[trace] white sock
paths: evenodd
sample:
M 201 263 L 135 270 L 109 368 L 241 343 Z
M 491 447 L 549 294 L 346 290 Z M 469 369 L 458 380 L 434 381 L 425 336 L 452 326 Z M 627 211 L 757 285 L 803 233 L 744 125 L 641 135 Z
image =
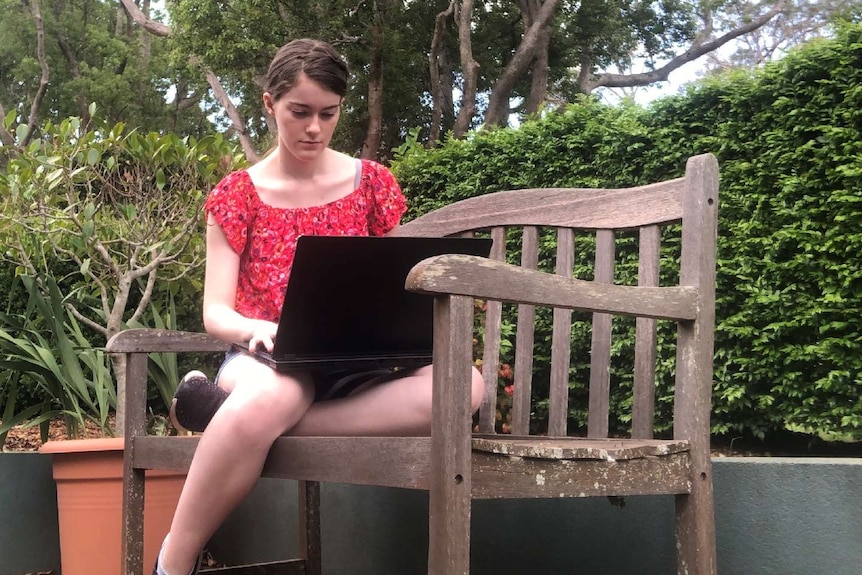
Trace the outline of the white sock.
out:
M 165 547 L 169 534 L 168 534 L 163 541 L 162 545 L 161 545 L 157 560 L 156 569 L 156 575 L 168 575 L 164 570 L 162 566 Z
M 156 575 L 171 575 L 165 571 L 162 566 L 163 560 L 163 555 L 165 548 L 166 543 L 169 536 L 169 533 L 163 541 L 162 545 L 159 552 L 157 563 L 156 571 Z M 195 567 L 193 566 L 189 574 L 190 575 L 194 572 Z

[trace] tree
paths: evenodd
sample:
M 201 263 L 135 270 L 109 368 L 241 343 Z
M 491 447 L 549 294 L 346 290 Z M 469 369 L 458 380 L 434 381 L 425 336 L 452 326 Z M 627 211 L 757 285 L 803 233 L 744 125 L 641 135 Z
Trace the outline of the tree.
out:
M 501 36 L 512 41 L 505 51 L 498 48 L 496 54 L 512 54 L 508 60 L 495 62 L 499 71 L 490 85 L 484 126 L 505 125 L 514 110 L 510 103 L 516 100 L 526 114 L 535 113 L 541 104 L 548 100 L 547 93 L 552 90 L 555 101 L 571 102 L 575 93 L 589 93 L 600 87 L 629 87 L 646 85 L 667 79 L 670 72 L 764 25 L 785 9 L 785 0 L 780 0 L 773 5 L 738 4 L 746 7 L 750 18 L 724 27 L 714 24 L 724 9 L 736 9 L 738 3 L 711 3 L 687 4 L 676 0 L 628 1 L 583 0 L 579 2 L 558 2 L 554 0 L 520 0 L 516 33 Z M 470 35 L 481 35 L 482 19 L 472 20 L 466 29 L 463 20 L 458 23 L 459 36 L 462 47 L 470 41 Z M 474 95 L 470 94 L 469 73 L 464 72 L 462 114 L 469 115 Z M 636 58 L 645 61 L 648 71 L 635 73 L 613 73 L 608 68 L 628 69 Z M 486 66 L 483 59 L 495 54 L 477 55 L 478 67 Z M 466 122 L 462 120 L 456 127 L 455 136 L 460 136 Z M 493 3 L 492 11 L 500 5 L 505 12 L 505 3 Z M 462 70 L 467 68 L 462 57 Z M 477 22 L 477 32 L 472 31 Z
M 87 120 L 89 103 L 98 102 L 101 115 L 112 122 L 124 121 L 147 130 L 168 130 L 201 136 L 213 130 L 202 105 L 206 94 L 199 89 L 204 77 L 182 60 L 171 61 L 170 44 L 164 39 L 155 37 L 134 26 L 115 2 L 92 0 L 71 3 L 60 0 L 27 0 L 23 2 L 0 0 L 4 15 L 0 26 L 0 115 L 13 117 L 12 130 L 0 129 L 0 142 L 9 147 L 15 139 L 13 133 L 19 123 L 28 126 L 31 133 L 18 143 L 25 145 L 42 123 L 74 116 Z
M 250 161 L 271 143 L 273 129 L 260 104 L 261 78 L 272 55 L 288 38 L 307 36 L 329 40 L 346 56 L 354 77 L 334 144 L 345 152 L 384 159 L 417 126 L 432 145 L 448 133 L 460 138 L 475 127 L 505 125 L 513 115 L 521 118 L 601 87 L 635 87 L 665 80 L 672 71 L 739 38 L 785 19 L 804 8 L 812 15 L 822 6 L 850 7 L 849 0 L 690 1 L 676 0 L 432 0 L 428 2 L 321 0 L 299 3 L 270 0 L 177 0 L 167 3 L 172 25 L 164 24 L 158 11 L 150 15 L 147 1 L 119 0 L 123 10 L 112 10 L 116 3 L 88 0 L 71 8 L 60 0 L 49 0 L 53 16 L 44 20 L 45 58 L 35 56 L 33 25 L 20 27 L 45 0 L 28 0 L 26 12 L 9 0 L 3 0 L 14 14 L 9 27 L 17 41 L 5 60 L 12 62 L 12 54 L 29 54 L 18 67 L 6 95 L 0 90 L 0 104 L 13 101 L 19 118 L 28 118 L 20 102 L 33 102 L 40 80 L 37 64 L 47 63 L 51 80 L 39 110 L 65 109 L 65 117 L 89 101 L 109 102 L 108 108 L 146 123 L 170 110 L 178 118 L 216 118 L 216 126 L 239 141 Z M 126 100 L 107 88 L 108 70 L 136 70 L 137 85 L 130 78 L 122 91 Z M 93 43 L 103 60 L 95 61 L 88 52 L 61 48 Z M 145 78 L 158 78 L 156 90 L 137 89 Z M 72 90 L 89 77 L 91 90 Z M 120 54 L 112 69 L 107 65 L 110 53 Z M 166 107 L 164 98 L 169 92 L 177 97 Z M 4 59 L 0 56 L 0 74 L 6 75 Z M 812 16 L 808 35 L 819 21 Z M 75 14 L 84 25 L 71 21 Z M 79 41 L 64 41 L 64 34 Z M 5 142 L 11 135 L 0 133 Z

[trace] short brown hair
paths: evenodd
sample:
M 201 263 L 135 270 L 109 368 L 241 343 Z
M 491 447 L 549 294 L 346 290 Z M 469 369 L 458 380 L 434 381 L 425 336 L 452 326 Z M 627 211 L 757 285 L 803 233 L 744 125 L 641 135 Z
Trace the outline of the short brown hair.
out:
M 264 82 L 264 90 L 272 95 L 273 99 L 277 100 L 296 85 L 300 74 L 304 74 L 327 90 L 344 97 L 347 92 L 348 68 L 340 54 L 327 42 L 305 38 L 293 40 L 279 49 L 270 64 Z

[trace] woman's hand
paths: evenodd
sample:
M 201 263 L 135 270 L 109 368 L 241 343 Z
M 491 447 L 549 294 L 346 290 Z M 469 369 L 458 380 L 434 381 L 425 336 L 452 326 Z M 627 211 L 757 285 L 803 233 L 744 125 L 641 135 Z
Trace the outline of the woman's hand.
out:
M 278 325 L 275 323 L 261 320 L 257 320 L 248 343 L 249 350 L 264 348 L 267 352 L 272 353 L 274 346 L 274 342 L 277 331 Z

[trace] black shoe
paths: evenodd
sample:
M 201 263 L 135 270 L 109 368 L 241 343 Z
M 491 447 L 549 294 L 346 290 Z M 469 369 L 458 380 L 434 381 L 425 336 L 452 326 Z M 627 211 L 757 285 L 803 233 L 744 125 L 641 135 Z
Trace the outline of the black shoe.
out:
M 195 370 L 190 372 L 183 377 L 175 393 L 170 410 L 170 417 L 174 426 L 181 431 L 203 432 L 216 412 L 224 402 L 228 395 L 225 391 L 209 381 L 203 373 Z

